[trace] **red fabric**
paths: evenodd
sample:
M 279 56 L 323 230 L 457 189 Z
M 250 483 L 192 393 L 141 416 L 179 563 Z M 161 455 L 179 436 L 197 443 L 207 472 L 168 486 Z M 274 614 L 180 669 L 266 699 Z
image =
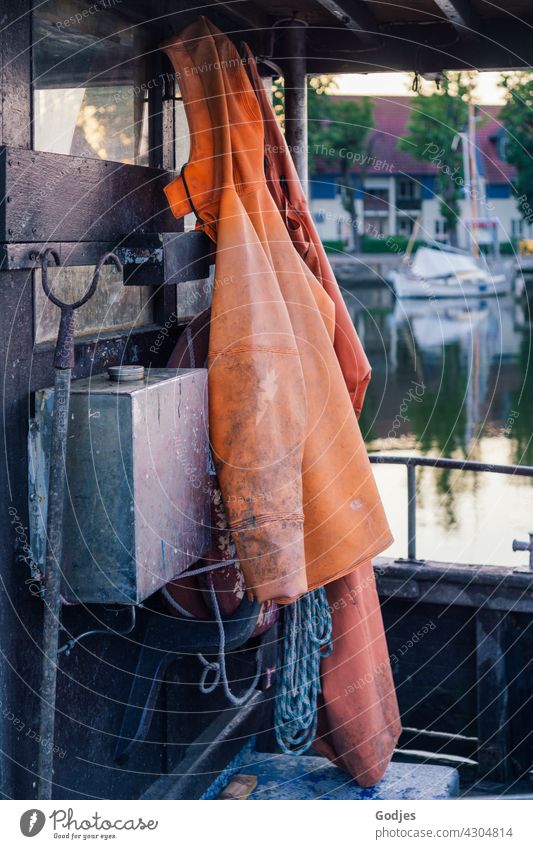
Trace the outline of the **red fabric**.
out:
M 326 590 L 333 618 L 333 653 L 322 661 L 321 668 L 323 704 L 319 712 L 319 729 L 314 748 L 350 773 L 362 787 L 373 786 L 382 778 L 390 761 L 401 731 L 399 713 L 372 563 L 367 563 L 349 575 L 327 585 Z
M 313 221 L 296 169 L 261 79 L 251 50 L 244 44 L 246 55 L 246 68 L 260 106 L 264 128 L 266 177 L 270 192 L 283 218 L 294 245 L 306 264 L 320 282 L 335 305 L 335 324 L 334 347 L 356 414 L 360 414 L 365 394 L 371 375 L 371 368 L 350 316 Z

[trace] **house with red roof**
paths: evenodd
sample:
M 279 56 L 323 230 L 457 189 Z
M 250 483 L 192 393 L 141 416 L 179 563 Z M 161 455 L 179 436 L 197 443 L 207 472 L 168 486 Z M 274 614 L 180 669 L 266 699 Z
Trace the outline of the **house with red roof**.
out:
M 425 158 L 421 160 L 399 147 L 399 140 L 406 135 L 409 118 L 417 103 L 416 98 L 405 96 L 380 96 L 374 98 L 373 127 L 367 137 L 364 150 L 329 151 L 325 149 L 317 149 L 309 186 L 311 210 L 321 237 L 326 240 L 344 240 L 349 246 L 352 223 L 341 202 L 339 155 L 351 159 L 350 180 L 356 191 L 357 226 L 359 231 L 376 238 L 392 235 L 409 236 L 419 218 L 418 238 L 448 242 L 446 223 L 440 214 L 437 175 L 447 165 L 436 145 L 429 139 Z M 451 179 L 457 179 L 464 196 L 460 203 L 461 213 L 458 231 L 459 245 L 466 248 L 470 244 L 472 220 L 476 222 L 478 241 L 503 243 L 523 237 L 531 237 L 530 228 L 521 218 L 513 185 L 515 170 L 505 159 L 505 131 L 498 117 L 501 107 L 483 105 L 478 107 L 476 139 L 476 207 L 474 213 L 462 171 L 452 174 Z

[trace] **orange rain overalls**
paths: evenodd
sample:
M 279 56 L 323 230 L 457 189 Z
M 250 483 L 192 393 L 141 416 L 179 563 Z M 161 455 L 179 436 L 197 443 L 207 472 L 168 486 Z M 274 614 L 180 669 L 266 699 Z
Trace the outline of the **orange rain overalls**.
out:
M 368 561 L 344 577 L 327 584 L 326 590 L 333 620 L 333 653 L 321 662 L 323 705 L 319 714 L 319 734 L 314 744 L 316 749 L 345 768 L 363 786 L 371 786 L 379 781 L 387 767 L 401 732 L 400 719 L 372 563 Z M 335 349 L 356 413 L 360 413 L 371 370 L 313 221 L 292 159 L 250 49 L 244 44 L 247 71 L 261 108 L 265 137 L 265 163 L 268 186 L 295 246 L 335 304 Z
M 200 227 L 217 243 L 209 354 L 209 416 L 210 438 L 229 523 L 249 590 L 261 601 L 273 599 L 284 603 L 350 572 L 390 545 L 391 535 L 333 343 L 335 332 L 335 304 L 295 249 L 268 188 L 263 168 L 264 134 L 260 108 L 234 44 L 203 17 L 163 47 L 173 63 L 184 102 L 191 138 L 190 158 L 184 172 L 165 189 L 173 213 L 179 218 L 194 210 Z

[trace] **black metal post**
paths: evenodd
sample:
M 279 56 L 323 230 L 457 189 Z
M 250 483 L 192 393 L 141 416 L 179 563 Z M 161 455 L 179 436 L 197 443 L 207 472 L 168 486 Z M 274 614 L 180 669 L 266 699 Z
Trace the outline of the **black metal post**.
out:
M 48 248 L 41 257 L 42 267 L 42 285 L 47 298 L 61 310 L 60 326 L 54 356 L 55 379 L 54 384 L 54 407 L 51 439 L 47 523 L 47 539 L 45 561 L 44 606 L 42 648 L 42 668 L 40 725 L 39 729 L 40 743 L 38 762 L 38 800 L 52 799 L 53 791 L 54 741 L 58 659 L 58 634 L 60 625 L 63 539 L 63 512 L 66 487 L 66 453 L 68 430 L 71 373 L 75 363 L 74 333 L 75 329 L 75 311 L 89 300 L 96 291 L 102 266 L 110 259 L 121 272 L 122 266 L 116 255 L 110 252 L 103 255 L 97 263 L 91 284 L 84 296 L 72 304 L 67 304 L 58 299 L 51 290 L 48 280 L 48 264 L 51 257 L 59 267 L 59 256 L 55 250 Z
M 306 25 L 302 21 L 295 19 L 285 24 L 285 48 L 286 58 L 283 64 L 285 89 L 285 135 L 287 144 L 290 150 L 304 190 L 307 194 L 308 182 L 307 82 L 306 65 Z

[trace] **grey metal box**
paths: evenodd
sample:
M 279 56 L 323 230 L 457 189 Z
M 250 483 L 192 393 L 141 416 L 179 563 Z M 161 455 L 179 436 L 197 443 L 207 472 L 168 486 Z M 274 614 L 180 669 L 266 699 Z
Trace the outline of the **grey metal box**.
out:
M 72 382 L 67 455 L 67 494 L 65 508 L 63 561 L 64 581 L 63 594 L 70 601 L 117 603 L 138 603 L 181 573 L 204 553 L 209 541 L 210 514 L 208 476 L 207 373 L 205 369 L 151 369 L 141 381 L 112 383 L 106 374 Z M 53 388 L 37 391 L 35 419 L 30 430 L 30 493 L 32 545 L 36 561 L 44 562 L 47 478 L 47 458 L 53 401 Z

